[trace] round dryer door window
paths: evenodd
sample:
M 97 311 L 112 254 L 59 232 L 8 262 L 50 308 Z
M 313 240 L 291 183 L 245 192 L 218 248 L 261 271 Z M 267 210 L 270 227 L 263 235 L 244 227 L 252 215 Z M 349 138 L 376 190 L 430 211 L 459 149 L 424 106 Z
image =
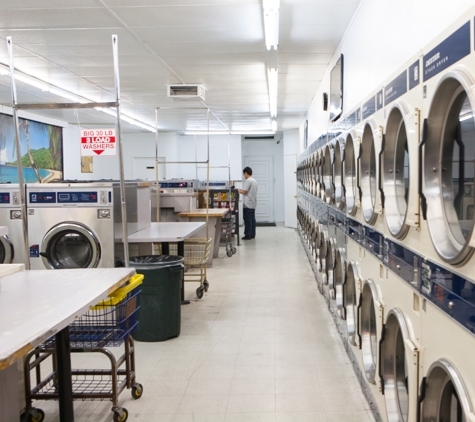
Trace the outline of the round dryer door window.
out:
M 325 200 L 329 205 L 333 204 L 334 198 L 333 171 L 333 163 L 334 159 L 333 154 L 333 150 L 330 146 L 326 146 L 325 150 L 324 161 L 324 182 Z
M 351 261 L 348 265 L 347 276 L 344 285 L 343 293 L 344 311 L 346 319 L 347 330 L 348 336 L 348 340 L 352 345 L 356 345 L 357 328 L 359 323 L 358 318 L 358 312 L 357 305 L 358 307 L 359 288 L 358 288 L 361 277 L 357 263 Z
M 475 160 L 475 121 L 473 113 L 474 104 L 470 87 L 475 83 L 463 74 L 449 73 L 440 83 L 434 96 L 429 113 L 424 151 L 424 193 L 427 203 L 427 218 L 431 237 L 435 248 L 443 260 L 454 265 L 464 264 L 473 253 L 473 231 L 475 216 L 474 164 Z
M 377 188 L 376 156 L 373 130 L 370 124 L 366 124 L 363 135 L 361 149 L 362 147 L 361 158 L 361 179 L 360 181 L 362 193 L 362 203 L 363 215 L 366 222 L 373 225 L 378 217 L 375 211 Z
M 361 302 L 361 345 L 364 368 L 366 376 L 369 382 L 375 383 L 375 379 L 377 360 L 378 338 L 377 330 L 376 297 L 377 297 L 375 285 L 372 280 L 366 280 L 363 287 Z
M 345 147 L 345 164 L 344 185 L 346 189 L 346 200 L 347 210 L 350 215 L 356 215 L 358 192 L 357 183 L 356 158 L 354 144 L 354 140 L 352 136 L 348 135 L 346 140 Z
M 7 236 L 0 236 L 0 264 L 8 264 L 12 262 L 14 255 L 14 251 L 13 246 L 11 242 Z
M 392 235 L 398 238 L 402 238 L 406 235 L 409 228 L 406 224 L 406 217 L 408 206 L 409 184 L 409 163 L 408 140 L 406 127 L 403 116 L 399 108 L 394 108 L 389 115 L 386 131 L 386 143 L 384 151 L 384 182 L 383 182 L 386 204 L 385 209 L 387 225 Z
M 441 360 L 434 363 L 430 368 L 425 382 L 426 386 L 425 392 L 425 396 L 422 403 L 421 416 L 421 421 L 430 421 L 467 422 L 467 415 L 472 414 L 470 403 L 470 399 L 461 377 L 451 363 L 445 360 Z
M 334 178 L 335 200 L 335 204 L 340 210 L 344 209 L 345 203 L 345 197 L 343 181 L 344 173 L 344 143 L 343 139 L 338 139 L 336 142 L 334 152 Z
M 96 268 L 99 263 L 101 252 L 100 244 L 97 238 L 91 230 L 81 224 L 72 222 L 65 222 L 54 226 L 45 236 L 41 248 L 41 254 L 43 262 L 46 268 L 55 269 Z

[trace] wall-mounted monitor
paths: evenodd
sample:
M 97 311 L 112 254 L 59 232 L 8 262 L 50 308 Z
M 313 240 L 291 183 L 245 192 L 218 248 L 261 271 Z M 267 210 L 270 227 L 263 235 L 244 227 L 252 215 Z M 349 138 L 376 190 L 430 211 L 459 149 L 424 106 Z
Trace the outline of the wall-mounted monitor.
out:
M 330 108 L 329 106 L 330 120 L 335 121 L 341 116 L 343 109 L 343 81 L 344 59 L 342 54 L 331 71 L 330 92 Z
M 19 117 L 19 126 L 24 183 L 46 183 L 63 179 L 63 162 L 62 127 L 52 125 L 25 119 Z M 0 183 L 18 183 L 16 143 L 15 144 L 13 117 L 10 115 L 0 113 Z

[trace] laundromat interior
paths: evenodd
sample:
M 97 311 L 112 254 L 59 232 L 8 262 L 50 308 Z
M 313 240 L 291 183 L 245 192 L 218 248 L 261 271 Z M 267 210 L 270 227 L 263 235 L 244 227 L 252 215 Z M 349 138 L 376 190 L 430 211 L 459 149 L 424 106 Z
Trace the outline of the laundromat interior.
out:
M 128 422 L 475 422 L 475 1 L 463 0 L 0 0 L 0 422 Z M 251 205 L 252 179 L 257 181 L 257 206 Z

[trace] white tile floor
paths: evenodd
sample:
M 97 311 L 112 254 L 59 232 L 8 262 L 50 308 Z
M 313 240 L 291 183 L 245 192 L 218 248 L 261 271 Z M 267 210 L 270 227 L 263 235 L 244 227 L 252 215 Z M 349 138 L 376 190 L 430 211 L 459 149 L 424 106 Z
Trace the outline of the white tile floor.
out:
M 195 283 L 186 283 L 186 295 L 193 303 L 182 307 L 182 331 L 178 338 L 158 343 L 137 343 L 137 380 L 144 385 L 144 394 L 140 400 L 134 401 L 126 390 L 121 396 L 120 404 L 129 410 L 129 421 L 178 422 L 368 422 L 374 419 L 362 394 L 323 298 L 318 292 L 314 276 L 296 231 L 280 227 L 258 228 L 257 240 L 245 241 L 232 258 L 224 257 L 214 261 L 214 267 L 207 272 L 211 290 L 199 301 L 195 301 Z M 111 421 L 110 402 L 79 402 L 75 404 L 76 420 L 94 422 Z M 96 356 L 75 355 L 73 364 L 86 368 L 100 367 L 103 361 Z M 56 402 L 38 402 L 37 406 L 45 410 L 47 416 L 46 421 L 58 421 Z

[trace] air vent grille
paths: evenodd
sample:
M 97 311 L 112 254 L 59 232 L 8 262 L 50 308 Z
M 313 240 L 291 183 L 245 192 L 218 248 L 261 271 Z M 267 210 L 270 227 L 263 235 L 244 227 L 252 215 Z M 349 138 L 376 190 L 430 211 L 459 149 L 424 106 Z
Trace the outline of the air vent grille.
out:
M 206 87 L 202 84 L 179 84 L 177 85 L 167 85 L 167 96 L 174 99 L 194 99 L 205 100 L 205 93 Z

